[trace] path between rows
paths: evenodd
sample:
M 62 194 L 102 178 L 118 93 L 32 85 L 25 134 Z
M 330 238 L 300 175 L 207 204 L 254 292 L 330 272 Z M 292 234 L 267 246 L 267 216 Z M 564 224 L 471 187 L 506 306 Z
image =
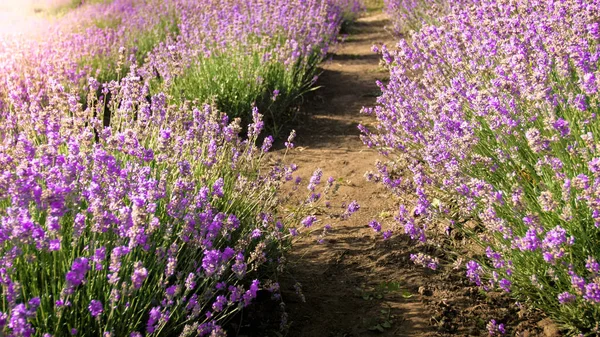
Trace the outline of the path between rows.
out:
M 372 170 L 379 155 L 362 144 L 357 126 L 360 122 L 366 125 L 374 123 L 373 117 L 360 114 L 361 107 L 374 105 L 379 90 L 375 80 L 384 80 L 388 73 L 379 66 L 379 56 L 372 51 L 373 44 L 394 45 L 393 39 L 384 27 L 390 23 L 383 13 L 374 13 L 361 18 L 353 25 L 346 41 L 337 48 L 330 61 L 324 64 L 319 83 L 322 87 L 306 105 L 310 116 L 298 131 L 297 150 L 292 153 L 290 160 L 300 166 L 299 175 L 307 180 L 316 167 L 323 169 L 323 180 L 330 176 L 344 179 L 336 197 L 330 200 L 334 212 L 340 212 L 342 203 L 357 200 L 361 208 L 350 220 L 329 219 L 322 213 L 320 226 L 331 223 L 334 229 L 324 244 L 316 243 L 320 231 L 297 242 L 290 258 L 290 274 L 295 278 L 287 282 L 288 286 L 295 281 L 301 284 L 307 303 L 300 302 L 292 293 L 285 297 L 292 324 L 289 336 L 316 337 L 332 337 L 374 335 L 392 336 L 427 335 L 433 331 L 429 323 L 430 315 L 417 290 L 425 282 L 422 270 L 417 271 L 408 259 L 410 243 L 404 239 L 385 242 L 367 226 L 371 218 L 390 223 L 393 214 L 384 212 L 394 209 L 391 197 L 380 185 L 365 181 L 364 172 Z M 402 289 L 384 290 L 385 285 Z
M 323 87 L 304 104 L 308 117 L 298 130 L 297 148 L 288 159 L 299 166 L 299 175 L 307 181 L 316 167 L 323 170 L 323 181 L 330 176 L 344 179 L 338 193 L 330 199 L 332 207 L 319 214 L 321 221 L 312 227 L 313 233 L 301 237 L 288 256 L 288 272 L 281 278 L 282 292 L 291 324 L 288 337 L 420 336 L 488 336 L 486 325 L 492 318 L 506 323 L 521 336 L 558 337 L 556 326 L 539 314 L 517 305 L 506 296 L 495 292 L 484 294 L 464 277 L 464 271 L 457 269 L 443 251 L 428 245 L 417 245 L 406 236 L 397 233 L 386 242 L 367 225 L 374 218 L 384 225 L 391 225 L 398 206 L 394 199 L 381 185 L 365 181 L 364 172 L 374 169 L 374 164 L 380 157 L 377 152 L 363 145 L 357 127 L 359 123 L 370 127 L 375 123 L 374 117 L 359 114 L 362 106 L 373 106 L 380 91 L 376 84 L 377 80 L 386 81 L 389 72 L 379 66 L 379 55 L 372 52 L 373 44 L 395 45 L 395 39 L 384 29 L 390 22 L 385 14 L 378 12 L 363 16 L 353 25 L 346 41 L 337 48 L 330 61 L 322 66 L 323 72 L 318 82 Z M 413 265 L 409 254 L 420 252 L 440 257 L 439 270 L 433 271 Z M 335 214 L 341 214 L 346 204 L 355 199 L 362 208 L 348 220 L 342 222 Z M 316 243 L 325 224 L 333 224 L 333 230 L 324 243 Z M 301 284 L 305 302 L 293 291 L 296 283 Z

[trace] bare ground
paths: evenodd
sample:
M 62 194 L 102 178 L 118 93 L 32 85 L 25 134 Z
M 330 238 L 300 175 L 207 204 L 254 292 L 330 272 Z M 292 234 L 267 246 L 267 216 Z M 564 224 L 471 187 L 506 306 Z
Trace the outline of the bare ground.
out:
M 365 180 L 363 176 L 366 171 L 372 170 L 379 155 L 362 144 L 357 127 L 359 123 L 369 125 L 374 122 L 371 117 L 360 114 L 361 107 L 374 105 L 379 91 L 375 80 L 386 81 L 387 71 L 379 67 L 379 56 L 371 51 L 372 45 L 384 43 L 394 47 L 394 38 L 384 30 L 389 21 L 383 13 L 373 13 L 357 20 L 344 43 L 337 48 L 330 61 L 323 65 L 319 82 L 322 88 L 304 104 L 309 116 L 298 131 L 297 148 L 288 158 L 300 167 L 298 174 L 307 180 L 315 168 L 323 168 L 325 180 L 329 175 L 343 179 L 338 193 L 330 199 L 332 208 L 320 214 L 321 221 L 315 227 L 314 234 L 300 237 L 289 257 L 289 269 L 282 280 L 282 294 L 291 323 L 287 335 L 291 337 L 400 336 L 440 336 L 453 335 L 472 336 L 487 335 L 486 324 L 491 318 L 507 324 L 511 335 L 534 336 L 541 335 L 556 336 L 557 332 L 553 325 L 545 321 L 540 322 L 540 316 L 518 307 L 500 294 L 484 295 L 465 281 L 464 272 L 456 270 L 445 261 L 437 272 L 413 265 L 409 257 L 416 250 L 425 250 L 447 262 L 445 254 L 430 247 L 417 247 L 415 243 L 403 235 L 396 235 L 386 242 L 368 226 L 369 220 L 376 219 L 383 224 L 391 224 L 398 204 L 383 187 Z M 362 209 L 348 220 L 342 221 L 337 216 L 352 199 L 358 201 Z M 333 230 L 323 243 L 316 242 L 324 224 L 333 224 Z M 294 284 L 301 284 L 303 297 L 297 294 Z

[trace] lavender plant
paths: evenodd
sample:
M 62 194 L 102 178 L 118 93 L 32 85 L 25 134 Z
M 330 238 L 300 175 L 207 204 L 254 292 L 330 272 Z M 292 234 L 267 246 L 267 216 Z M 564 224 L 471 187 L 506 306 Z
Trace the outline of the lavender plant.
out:
M 233 116 L 242 118 L 247 123 L 250 118 L 248 112 L 253 104 L 266 114 L 266 123 L 274 132 L 278 132 L 284 124 L 294 118 L 294 109 L 302 95 L 313 89 L 317 76 L 317 67 L 335 41 L 343 19 L 347 16 L 358 12 L 360 8 L 357 1 L 282 1 L 278 0 L 238 2 L 233 1 L 225 5 L 220 1 L 209 1 L 199 2 L 181 1 L 176 5 L 181 13 L 193 13 L 182 15 L 181 34 L 175 39 L 163 44 L 149 56 L 149 61 L 143 67 L 151 77 L 157 74 L 155 84 L 156 90 L 170 92 L 174 97 L 204 101 L 213 100 L 218 107 Z
M 482 247 L 485 255 L 467 263 L 467 277 L 486 290 L 497 289 L 544 310 L 571 333 L 593 334 L 600 319 L 598 266 L 599 216 L 597 192 L 599 174 L 598 131 L 599 40 L 600 2 L 590 1 L 482 0 L 467 6 L 452 6 L 448 15 L 438 18 L 439 26 L 425 25 L 408 40 L 400 40 L 396 50 L 378 49 L 390 72 L 390 83 L 380 85 L 383 92 L 376 107 L 363 110 L 377 117 L 377 132 L 371 132 L 362 126 L 364 143 L 380 150 L 390 161 L 381 163 L 370 177 L 381 182 L 400 196 L 412 190 L 414 209 L 402 205 L 396 219 L 398 228 L 417 240 L 426 241 L 439 226 L 462 232 Z
M 9 40 L 6 54 L 0 55 L 0 68 L 9 75 L 0 85 L 0 104 L 15 109 L 31 110 L 33 105 L 46 105 L 48 98 L 46 94 L 55 81 L 81 92 L 90 75 L 102 83 L 120 80 L 133 64 L 141 66 L 138 72 L 146 81 L 152 82 L 151 93 L 168 92 L 176 99 L 197 99 L 200 103 L 213 102 L 232 117 L 243 117 L 244 124 L 250 123 L 251 117 L 248 112 L 254 104 L 265 113 L 267 125 L 272 126 L 293 117 L 292 109 L 302 95 L 314 87 L 318 64 L 335 41 L 343 18 L 361 9 L 356 0 L 302 1 L 202 1 L 174 0 L 166 1 L 116 0 L 82 6 L 69 13 L 43 35 L 44 40 L 26 39 L 24 43 Z M 107 111 L 105 124 L 108 125 L 111 111 Z M 85 95 L 81 93 L 81 100 L 85 102 Z M 272 128 L 278 130 L 281 124 Z
M 62 119 L 60 113 L 36 134 L 14 126 L 2 127 L 0 202 L 1 274 L 0 331 L 13 336 L 101 335 L 105 336 L 144 335 L 168 336 L 176 334 L 226 336 L 221 326 L 232 314 L 248 305 L 260 289 L 276 291 L 278 285 L 266 279 L 265 268 L 275 268 L 291 237 L 282 223 L 300 223 L 301 212 L 285 217 L 277 214 L 279 186 L 290 179 L 294 168 L 281 165 L 264 166 L 262 157 L 271 144 L 267 141 L 260 149 L 254 143 L 264 124 L 255 110 L 247 141 L 238 138 L 239 124 L 207 105 L 197 110 L 185 103 L 179 106 L 168 105 L 166 95 L 156 95 L 147 103 L 141 79 L 131 74 L 120 85 L 110 88 L 116 98 L 118 127 L 103 129 L 100 119 L 88 117 L 100 102 L 96 102 L 86 108 L 70 106 L 68 98 L 60 99 L 62 87 L 53 93 L 53 109 L 70 109 L 74 117 Z M 94 99 L 97 82 L 90 81 L 90 100 Z M 64 119 L 81 120 L 71 124 Z
M 297 3 L 276 2 L 250 8 L 289 19 L 289 36 L 267 37 L 283 27 L 250 11 L 230 11 L 245 16 L 215 17 L 206 22 L 187 14 L 198 2 L 173 0 L 152 8 L 153 1 L 117 0 L 105 3 L 84 6 L 63 16 L 59 33 L 50 32 L 48 40 L 1 40 L 0 72 L 7 75 L 0 85 L 0 281 L 3 290 L 0 305 L 0 330 L 3 335 L 24 336 L 102 335 L 107 336 L 176 335 L 225 336 L 224 323 L 253 300 L 260 290 L 271 291 L 277 298 L 278 284 L 270 279 L 281 267 L 281 257 L 293 237 L 318 221 L 302 209 L 313 207 L 330 188 L 333 180 L 319 193 L 314 181 L 307 200 L 292 212 L 279 212 L 281 184 L 291 180 L 295 165 L 267 164 L 264 156 L 274 139 L 267 136 L 262 144 L 255 144 L 265 124 L 256 107 L 248 106 L 247 134 L 240 138 L 241 123 L 208 104 L 200 108 L 171 89 L 171 84 L 200 57 L 242 49 L 265 58 L 270 47 L 277 51 L 264 76 L 282 76 L 293 87 L 302 83 L 297 64 L 284 61 L 323 56 L 336 33 L 340 8 L 332 2 L 325 5 L 312 4 L 318 17 L 303 17 L 305 9 Z M 222 14 L 242 6 L 242 2 L 212 2 L 213 9 Z M 106 8 L 101 20 L 87 20 L 84 12 Z M 235 33 L 225 37 L 219 27 L 238 27 Z M 207 49 L 196 49 L 190 41 L 202 41 Z M 177 26 L 174 36 L 169 15 L 175 15 Z M 236 75 L 228 72 L 223 81 L 236 81 Z M 270 43 L 252 45 L 259 36 Z M 276 102 L 279 88 L 268 92 Z M 125 27 L 133 28 L 131 35 L 123 34 Z M 345 217 L 358 210 L 355 204 Z M 151 32 L 147 44 L 143 32 Z M 285 145 L 293 148 L 292 136 Z M 341 0 L 339 6 L 351 3 Z
M 412 31 L 418 31 L 424 25 L 433 25 L 438 24 L 437 20 L 448 12 L 452 3 L 446 0 L 436 0 L 432 1 L 424 0 L 384 0 L 384 6 L 385 12 L 389 14 L 392 24 L 392 29 L 393 33 L 400 36 L 404 36 Z

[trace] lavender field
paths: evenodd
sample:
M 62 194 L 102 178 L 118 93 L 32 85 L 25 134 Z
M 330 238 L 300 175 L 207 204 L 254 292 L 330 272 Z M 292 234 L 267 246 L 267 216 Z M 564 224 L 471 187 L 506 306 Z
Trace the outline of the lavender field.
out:
M 600 73 L 600 1 L 591 0 L 186 0 L 6 0 L 0 10 L 0 336 L 448 336 L 453 335 L 594 336 L 600 333 L 600 129 L 598 125 Z

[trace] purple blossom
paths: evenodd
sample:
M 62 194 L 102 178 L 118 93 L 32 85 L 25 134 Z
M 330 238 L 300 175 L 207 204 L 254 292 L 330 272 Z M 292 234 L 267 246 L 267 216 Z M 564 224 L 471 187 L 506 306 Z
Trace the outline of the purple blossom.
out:
M 194 273 L 189 273 L 185 281 L 185 286 L 187 291 L 192 291 L 196 286 L 196 280 L 195 282 L 196 277 Z
M 155 307 L 151 309 L 149 313 L 149 317 L 146 326 L 146 330 L 148 333 L 152 333 L 156 330 L 157 324 L 162 315 L 160 308 L 161 307 Z
M 566 234 L 566 230 L 559 226 L 556 226 L 555 228 L 547 232 L 545 238 L 542 243 L 543 243 L 544 247 L 551 249 L 557 248 L 563 244 L 567 242 Z
M 101 302 L 97 300 L 92 300 L 89 305 L 88 308 L 92 317 L 97 318 L 103 313 L 103 306 Z
M 132 284 L 134 288 L 135 289 L 139 289 L 148 276 L 148 272 L 147 269 L 143 267 L 142 262 L 139 261 L 135 263 L 134 267 L 134 271 L 131 277 Z
M 30 323 L 28 323 L 29 318 L 33 317 L 36 313 L 29 310 L 28 311 L 25 305 L 21 303 L 16 305 L 11 311 L 8 326 L 16 336 L 32 336 L 35 332 L 35 330 Z
M 262 148 L 261 148 L 263 152 L 268 152 L 271 148 L 273 144 L 273 138 L 272 136 L 268 136 L 264 139 L 263 143 Z
M 92 260 L 94 262 L 95 266 L 95 270 L 102 270 L 103 268 L 102 262 L 106 259 L 106 249 L 104 246 L 95 250 Z
M 90 268 L 88 259 L 84 257 L 80 257 L 75 259 L 72 265 L 71 270 L 67 273 L 65 277 L 68 285 L 70 289 L 72 289 L 80 285 L 84 282 L 86 274 Z
M 307 187 L 310 191 L 314 191 L 317 185 L 319 185 L 323 174 L 323 171 L 320 169 L 316 169 L 310 179 L 309 183 Z
M 594 282 L 590 283 L 588 283 L 585 287 L 585 291 L 583 297 L 585 300 L 596 303 L 600 303 L 600 285 Z
M 510 287 L 511 288 L 512 283 L 510 280 L 506 279 L 501 279 L 498 284 L 499 284 L 499 287 L 506 292 L 510 292 L 511 291 Z
M 559 131 L 562 137 L 564 137 L 570 134 L 570 132 L 569 123 L 565 120 L 561 118 L 560 118 L 555 122 L 553 123 L 553 127 L 558 131 Z
M 224 196 L 224 190 L 223 192 L 224 183 L 224 179 L 222 178 L 218 178 L 214 183 L 212 189 L 212 195 L 220 198 Z
M 506 332 L 504 324 L 500 323 L 497 323 L 497 321 L 493 319 L 488 322 L 488 323 L 486 327 L 490 336 L 493 336 L 498 334 L 503 336 Z
M 219 312 L 223 310 L 227 303 L 227 299 L 225 296 L 219 295 L 218 297 L 217 295 L 216 301 L 213 303 L 212 308 L 215 312 Z
M 308 228 L 312 226 L 317 220 L 316 216 L 312 215 L 308 216 L 301 221 L 301 223 L 304 227 Z
M 565 304 L 574 302 L 576 299 L 576 295 L 572 294 L 568 292 L 563 292 L 558 295 L 558 300 L 560 304 Z
M 481 285 L 481 281 L 480 274 L 482 271 L 482 269 L 479 264 L 475 261 L 472 260 L 466 263 L 466 274 L 468 279 L 479 286 Z
M 294 144 L 293 142 L 296 136 L 296 134 L 295 130 L 292 130 L 287 140 L 284 144 L 288 150 L 294 148 Z
M 437 270 L 439 263 L 438 259 L 428 255 L 420 253 L 416 254 L 411 254 L 410 257 L 411 261 L 412 261 L 416 264 L 428 268 L 432 270 Z
M 371 227 L 374 231 L 378 233 L 381 232 L 382 228 L 380 223 L 375 220 L 373 220 L 369 223 L 369 227 Z
M 353 200 L 355 201 L 350 202 L 350 204 L 348 205 L 346 210 L 343 216 L 345 219 L 349 218 L 349 217 L 360 209 L 360 206 L 357 201 Z

